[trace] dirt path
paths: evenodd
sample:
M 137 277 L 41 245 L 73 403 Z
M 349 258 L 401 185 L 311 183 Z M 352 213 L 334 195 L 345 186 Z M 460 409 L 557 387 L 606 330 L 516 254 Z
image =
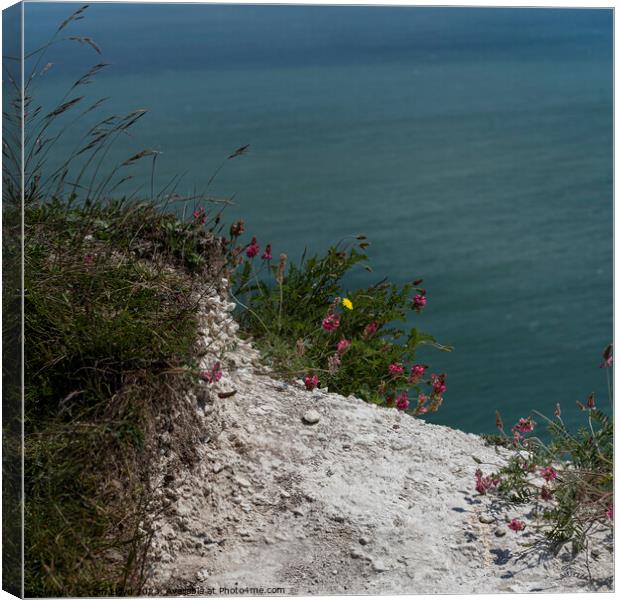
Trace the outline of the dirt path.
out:
M 162 495 L 168 507 L 158 523 L 149 582 L 154 591 L 178 594 L 183 587 L 218 593 L 220 587 L 282 588 L 286 594 L 318 595 L 327 594 L 449 593 L 611 590 L 612 558 L 607 549 L 599 549 L 599 560 L 589 559 L 589 571 L 584 556 L 572 561 L 566 552 L 555 559 L 526 551 L 534 533 L 516 534 L 507 528 L 506 517 L 523 516 L 474 493 L 475 458 L 493 464 L 501 458 L 477 436 L 430 424 L 392 409 L 379 408 L 356 399 L 318 391 L 306 392 L 301 385 L 286 384 L 256 373 L 259 358 L 248 345 L 235 339 L 235 324 L 231 322 L 215 336 L 208 337 L 209 328 L 229 305 L 214 298 L 206 309 L 205 335 L 214 353 L 236 346 L 226 354 L 224 379 L 200 402 L 191 397 L 204 421 L 205 435 L 196 468 L 173 472 Z M 217 391 L 237 391 L 232 397 L 219 398 Z M 166 473 L 166 465 L 173 457 L 163 457 L 162 473 Z

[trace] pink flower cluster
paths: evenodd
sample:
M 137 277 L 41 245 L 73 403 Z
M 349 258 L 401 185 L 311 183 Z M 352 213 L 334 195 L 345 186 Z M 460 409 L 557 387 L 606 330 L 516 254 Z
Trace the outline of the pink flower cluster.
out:
M 408 408 L 409 404 L 409 400 L 407 392 L 401 392 L 396 399 L 396 408 L 401 411 L 405 411 Z
M 308 375 L 304 377 L 304 383 L 306 390 L 311 391 L 317 387 L 319 381 L 317 375 Z
M 610 343 L 605 349 L 603 353 L 603 360 L 600 365 L 600 368 L 611 368 L 613 364 L 613 347 Z
M 415 384 L 419 383 L 419 382 L 424 375 L 425 371 L 427 367 L 425 365 L 417 364 L 411 368 L 410 377 L 409 375 L 408 383 Z
M 541 489 L 541 499 L 547 501 L 551 500 L 553 497 L 553 490 L 543 485 Z
M 412 300 L 412 305 L 413 309 L 417 311 L 418 313 L 426 306 L 427 302 L 426 295 L 425 297 L 425 292 L 421 292 L 423 293 L 416 294 Z
M 389 365 L 388 370 L 391 376 L 397 377 L 400 376 L 404 374 L 404 368 L 402 364 L 398 363 L 393 363 Z
M 337 350 L 338 353 L 342 355 L 343 354 L 349 349 L 351 345 L 351 341 L 343 338 L 338 342 L 336 346 Z
M 207 216 L 206 210 L 202 207 L 199 207 L 199 208 L 193 211 L 193 215 L 194 221 L 197 224 L 203 224 L 206 222 Z
M 258 245 L 256 236 L 253 236 L 251 242 L 246 249 L 246 254 L 248 258 L 254 258 L 260 251 L 260 246 Z
M 525 523 L 517 518 L 513 518 L 508 525 L 508 527 L 512 530 L 516 532 L 523 531 L 525 528 Z
M 272 245 L 268 243 L 261 257 L 263 259 L 261 260 L 265 260 L 269 261 L 272 260 Z
M 379 327 L 378 323 L 376 321 L 372 321 L 367 325 L 366 326 L 363 333 L 363 338 L 367 338 L 371 336 L 375 333 L 376 333 Z
M 477 469 L 475 473 L 475 487 L 476 491 L 481 494 L 486 494 L 487 491 L 496 487 L 500 483 L 500 479 L 490 476 L 484 476 L 481 470 Z
M 240 236 L 245 230 L 245 226 L 244 221 L 238 221 L 230 226 L 230 234 L 231 238 L 235 238 Z
M 528 433 L 533 431 L 534 427 L 534 421 L 530 418 L 520 418 L 518 423 L 513 427 L 513 431 L 516 431 L 522 433 Z
M 550 482 L 556 479 L 557 477 L 557 473 L 553 467 L 549 466 L 542 469 L 541 469 L 540 473 L 544 480 L 548 482 Z
M 443 374 L 437 375 L 432 373 L 431 378 L 431 384 L 433 388 L 433 394 L 436 396 L 440 396 L 447 390 L 445 382 L 446 376 L 447 375 Z
M 334 313 L 330 313 L 322 320 L 322 327 L 325 331 L 330 332 L 335 331 L 340 325 L 340 316 Z
M 205 381 L 212 384 L 218 382 L 221 378 L 223 374 L 221 370 L 221 366 L 219 362 L 215 362 L 211 369 L 200 372 L 200 378 Z
M 418 397 L 418 402 L 416 408 L 416 414 L 422 414 L 427 413 L 429 409 L 426 405 L 429 399 L 429 398 L 426 394 L 420 393 Z
M 613 504 L 610 503 L 605 514 L 608 518 L 608 519 L 613 521 L 614 517 L 614 511 Z

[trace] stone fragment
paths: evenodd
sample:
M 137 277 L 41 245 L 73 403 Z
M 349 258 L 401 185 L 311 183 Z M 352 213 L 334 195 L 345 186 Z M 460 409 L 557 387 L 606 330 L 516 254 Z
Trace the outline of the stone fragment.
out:
M 320 414 L 315 410 L 312 409 L 303 414 L 302 420 L 305 424 L 310 425 L 317 424 L 320 420 Z

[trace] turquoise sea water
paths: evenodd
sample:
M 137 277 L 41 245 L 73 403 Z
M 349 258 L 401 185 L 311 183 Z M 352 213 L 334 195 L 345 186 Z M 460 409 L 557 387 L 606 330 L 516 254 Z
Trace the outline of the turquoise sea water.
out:
M 478 432 L 493 431 L 496 408 L 510 424 L 534 408 L 551 414 L 556 402 L 562 403 L 567 421 L 577 423 L 576 402 L 596 390 L 601 405 L 608 406 L 605 373 L 598 368 L 601 352 L 612 336 L 612 11 L 323 7 L 94 5 L 91 6 L 85 19 L 70 26 L 70 35 L 89 35 L 102 47 L 103 57 L 74 43 L 52 46 L 48 59 L 54 66 L 33 84 L 34 94 L 47 106 L 54 106 L 70 83 L 101 58 L 113 64 L 87 89 L 90 97 L 110 96 L 105 109 L 112 114 L 147 107 L 149 112 L 131 136 L 110 153 L 110 160 L 125 159 L 144 147 L 158 148 L 157 181 L 161 188 L 174 174 L 185 174 L 178 192 L 200 191 L 221 162 L 235 148 L 250 143 L 250 154 L 227 163 L 209 192 L 236 198 L 228 218 L 244 217 L 248 231 L 281 252 L 298 257 L 304 248 L 319 251 L 349 233 L 365 233 L 371 239 L 370 255 L 376 276 L 402 281 L 423 276 L 429 305 L 412 323 L 456 348 L 452 355 L 426 350 L 421 357 L 448 375 L 444 407 L 428 420 Z M 26 4 L 26 46 L 35 49 L 70 11 L 66 4 Z M 148 169 L 136 173 L 144 191 L 150 187 Z M 56 157 L 75 144 L 75 137 L 60 141 Z M 374 282 L 374 277 L 362 271 L 350 283 Z

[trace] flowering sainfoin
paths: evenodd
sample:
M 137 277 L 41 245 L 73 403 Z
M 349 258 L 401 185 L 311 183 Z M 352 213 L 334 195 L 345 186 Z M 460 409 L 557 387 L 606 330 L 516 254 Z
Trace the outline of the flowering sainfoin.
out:
M 271 255 L 272 249 L 272 245 L 268 243 L 261 257 L 264 260 L 272 260 L 272 253 Z
M 258 254 L 260 250 L 260 246 L 257 243 L 257 241 L 256 236 L 253 236 L 250 245 L 248 246 L 246 250 L 246 254 L 248 258 L 253 258 Z
M 541 499 L 547 501 L 551 500 L 553 497 L 553 491 L 545 486 L 542 486 L 541 491 Z
M 587 401 L 587 405 L 586 403 L 588 409 L 594 409 L 595 407 L 595 400 L 594 393 L 591 393 L 588 397 Z
M 433 388 L 433 392 L 435 395 L 439 395 L 443 394 L 446 390 L 446 386 L 445 381 L 446 375 L 444 374 L 439 375 L 433 374 L 431 376 L 431 384 Z
M 336 345 L 338 353 L 343 354 L 348 350 L 351 345 L 351 341 L 343 338 Z
M 525 523 L 519 519 L 513 518 L 508 525 L 509 528 L 514 531 L 517 532 L 521 531 L 525 529 Z
M 408 408 L 409 404 L 409 399 L 407 393 L 407 392 L 402 391 L 398 396 L 396 400 L 396 408 L 401 411 L 405 411 Z
M 534 421 L 530 418 L 520 418 L 518 423 L 514 427 L 513 429 L 521 433 L 528 433 L 533 431 L 534 427 Z
M 231 225 L 230 230 L 230 236 L 233 238 L 240 236 L 245 230 L 245 228 L 244 221 L 241 220 Z
M 426 369 L 425 365 L 417 364 L 411 368 L 411 372 L 408 381 L 410 383 L 415 384 L 419 382 L 423 376 Z
M 330 332 L 335 331 L 339 327 L 340 323 L 340 318 L 337 314 L 333 313 L 329 313 L 322 321 L 322 328 L 326 331 Z
M 378 323 L 375 321 L 373 321 L 367 325 L 364 330 L 363 335 L 366 339 L 367 338 L 374 334 L 378 329 Z
M 614 516 L 614 513 L 613 504 L 610 503 L 605 514 L 610 520 L 613 520 Z
M 482 470 L 477 469 L 475 473 L 475 488 L 480 494 L 484 494 L 490 489 L 495 487 L 499 484 L 500 480 L 491 476 L 483 476 Z
M 331 375 L 335 374 L 338 370 L 341 364 L 341 360 L 339 355 L 337 354 L 332 354 L 328 359 L 328 370 Z
M 610 343 L 605 349 L 603 353 L 603 360 L 600 365 L 600 368 L 608 368 L 612 367 L 613 363 L 613 357 L 612 353 L 613 347 Z
M 215 362 L 211 369 L 200 372 L 200 378 L 205 381 L 209 383 L 216 383 L 221 379 L 222 375 L 221 366 L 219 362 Z
M 427 413 L 429 409 L 428 408 L 425 404 L 429 399 L 429 397 L 422 393 L 420 393 L 418 397 L 418 400 L 416 410 L 416 414 L 420 414 Z
M 393 376 L 399 376 L 404 374 L 404 368 L 402 364 L 398 363 L 393 363 L 388 366 L 389 373 Z
M 311 391 L 318 385 L 318 376 L 316 375 L 308 375 L 304 377 L 304 383 L 306 390 Z
M 207 216 L 206 213 L 205 209 L 203 207 L 199 207 L 199 208 L 193 211 L 193 217 L 195 222 L 200 224 L 204 224 L 206 221 Z
M 417 312 L 420 312 L 422 308 L 426 305 L 427 301 L 426 296 L 422 294 L 418 294 L 416 295 L 415 295 L 412 301 L 413 307 Z
M 541 469 L 540 473 L 544 480 L 548 482 L 555 480 L 557 477 L 557 473 L 553 467 L 549 466 L 542 469 Z

